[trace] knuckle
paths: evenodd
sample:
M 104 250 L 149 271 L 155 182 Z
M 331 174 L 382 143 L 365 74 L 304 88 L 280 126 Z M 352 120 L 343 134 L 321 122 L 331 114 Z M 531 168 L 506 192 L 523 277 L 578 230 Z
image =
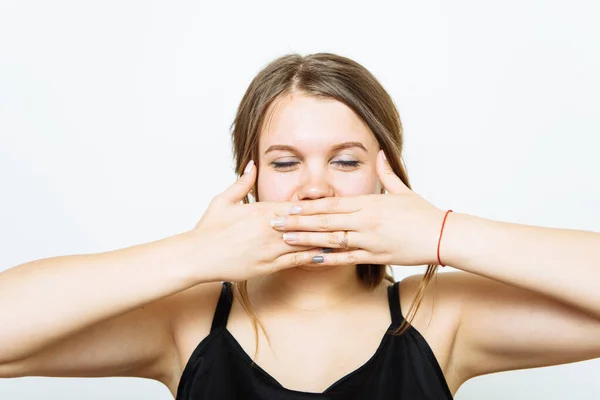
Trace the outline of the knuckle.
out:
M 234 184 L 241 185 L 245 185 L 247 182 L 247 178 L 243 175 L 234 181 Z
M 337 236 L 336 233 L 330 233 L 327 235 L 328 239 L 328 243 L 334 245 L 340 244 Z
M 385 219 L 385 218 L 382 212 L 378 211 L 374 211 L 369 214 L 364 220 L 368 225 L 369 228 L 374 228 L 379 226 Z
M 337 210 L 339 206 L 339 199 L 336 197 L 331 197 L 327 199 L 326 208 L 329 213 L 335 213 Z
M 279 255 L 275 256 L 271 256 L 264 260 L 264 263 L 266 268 L 266 272 L 270 273 L 274 272 L 286 266 L 287 261 L 287 257 Z
M 302 253 L 298 252 L 292 254 L 292 265 L 297 266 L 301 265 L 302 263 L 303 258 Z
M 282 268 L 281 262 L 272 262 L 274 263 L 270 263 L 267 273 L 268 274 L 274 273 L 278 271 Z
M 224 194 L 221 193 L 213 197 L 209 203 L 209 208 L 218 207 L 223 203 L 224 199 Z
M 258 264 L 257 268 L 257 272 L 262 275 L 263 274 L 267 274 L 271 272 L 274 268 L 274 264 L 276 263 L 263 262 L 263 263 Z
M 348 252 L 346 256 L 346 260 L 348 264 L 352 264 L 356 263 L 356 257 L 354 253 L 355 252 Z
M 322 230 L 326 230 L 328 229 L 330 224 L 329 217 L 328 215 L 320 215 L 318 218 L 318 229 Z
M 274 262 L 269 262 L 265 260 L 257 263 L 256 262 L 255 268 L 255 272 L 259 274 L 260 275 L 271 273 L 274 268 Z

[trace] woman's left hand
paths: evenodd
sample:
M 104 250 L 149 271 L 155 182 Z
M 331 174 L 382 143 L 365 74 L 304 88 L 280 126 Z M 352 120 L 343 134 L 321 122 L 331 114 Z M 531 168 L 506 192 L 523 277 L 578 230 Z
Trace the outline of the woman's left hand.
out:
M 270 222 L 275 229 L 284 232 L 283 238 L 288 244 L 339 249 L 343 247 L 344 231 L 347 231 L 347 248 L 323 255 L 325 264 L 331 265 L 352 264 L 365 264 L 418 265 L 438 264 L 437 257 L 437 244 L 445 211 L 434 206 L 406 186 L 392 170 L 380 151 L 377 158 L 377 174 L 388 194 L 379 195 L 375 194 L 347 197 L 332 197 L 315 200 L 302 201 L 290 211 L 290 215 L 281 215 Z

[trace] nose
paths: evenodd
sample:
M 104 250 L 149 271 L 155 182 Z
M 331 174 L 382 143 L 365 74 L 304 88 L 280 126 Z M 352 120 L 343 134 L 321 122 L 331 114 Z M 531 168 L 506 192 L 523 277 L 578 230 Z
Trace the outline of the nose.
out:
M 299 200 L 310 200 L 334 196 L 334 189 L 330 183 L 326 171 L 306 171 L 302 181 L 298 188 L 297 195 Z

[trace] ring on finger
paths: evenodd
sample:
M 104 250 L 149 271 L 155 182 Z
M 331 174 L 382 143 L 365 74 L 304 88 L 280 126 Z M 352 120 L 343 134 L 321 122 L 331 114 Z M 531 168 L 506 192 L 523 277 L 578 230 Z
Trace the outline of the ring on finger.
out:
M 342 232 L 344 233 L 342 240 L 339 241 L 339 244 L 341 248 L 347 249 L 348 247 L 348 232 L 346 231 Z

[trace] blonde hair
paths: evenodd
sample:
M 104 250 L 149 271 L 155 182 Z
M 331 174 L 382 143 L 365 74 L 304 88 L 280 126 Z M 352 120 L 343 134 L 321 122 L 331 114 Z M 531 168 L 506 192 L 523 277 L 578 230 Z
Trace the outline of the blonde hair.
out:
M 232 127 L 232 140 L 236 174 L 241 176 L 244 168 L 250 160 L 259 160 L 259 138 L 266 114 L 272 104 L 278 99 L 287 94 L 298 92 L 319 98 L 335 99 L 352 109 L 370 128 L 384 152 L 391 167 L 398 177 L 410 188 L 405 166 L 402 159 L 403 133 L 399 114 L 391 98 L 379 82 L 366 68 L 354 61 L 345 57 L 329 53 L 319 53 L 303 56 L 296 54 L 291 54 L 280 57 L 270 63 L 257 74 L 248 87 L 239 105 Z M 374 289 L 385 279 L 393 283 L 394 279 L 390 273 L 391 267 L 386 265 L 360 264 L 356 267 L 357 278 L 365 287 Z M 400 335 L 408 328 L 420 306 L 425 290 L 437 271 L 437 265 L 429 265 L 408 313 L 408 320 L 392 333 Z M 234 282 L 234 292 L 245 310 L 251 318 L 255 333 L 256 352 L 258 352 L 258 324 L 266 335 L 264 327 L 252 308 L 247 289 L 247 281 Z M 255 199 L 259 202 L 259 194 L 255 185 L 253 192 Z M 249 203 L 247 195 L 243 201 Z

